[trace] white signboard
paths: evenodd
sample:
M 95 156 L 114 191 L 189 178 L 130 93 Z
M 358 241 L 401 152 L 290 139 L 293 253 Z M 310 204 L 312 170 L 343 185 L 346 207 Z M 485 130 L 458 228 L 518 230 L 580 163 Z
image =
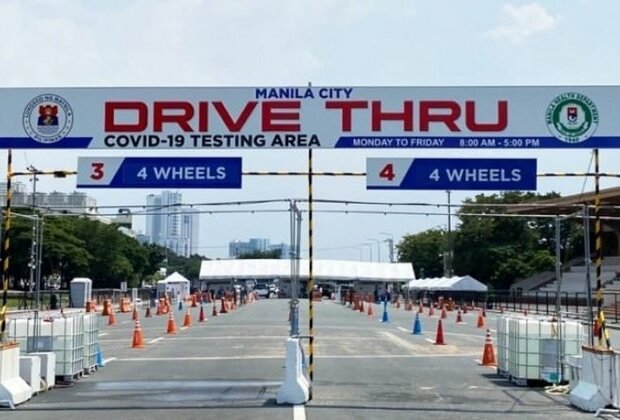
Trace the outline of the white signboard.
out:
M 69 148 L 119 150 L 132 149 L 315 148 L 476 148 L 487 149 L 520 148 L 620 148 L 620 87 L 557 86 L 553 87 L 323 87 L 143 88 L 90 88 L 0 89 L 0 148 Z

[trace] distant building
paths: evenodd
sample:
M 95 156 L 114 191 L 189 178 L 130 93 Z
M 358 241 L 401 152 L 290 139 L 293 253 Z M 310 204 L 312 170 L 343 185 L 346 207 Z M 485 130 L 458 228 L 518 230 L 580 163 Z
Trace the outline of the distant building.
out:
M 81 192 L 64 193 L 55 191 L 51 193 L 41 192 L 37 191 L 33 202 L 33 194 L 29 192 L 27 185 L 21 182 L 12 182 L 12 190 L 11 205 L 17 207 L 31 206 L 33 205 L 53 211 L 57 212 L 97 214 L 97 200 Z M 0 202 L 3 207 L 6 203 L 7 185 L 5 181 L 0 184 Z
M 197 253 L 199 237 L 199 214 L 188 207 L 182 206 L 182 194 L 178 192 L 166 191 L 162 191 L 160 195 L 154 194 L 149 194 L 146 201 L 148 212 L 146 218 L 146 234 L 149 242 L 163 246 L 182 256 L 188 257 L 193 254 Z
M 276 250 L 280 250 L 280 258 L 290 258 L 290 246 L 283 243 L 270 245 L 270 240 L 265 238 L 250 238 L 249 241 L 245 242 L 237 240 L 229 242 L 229 258 L 237 258 L 242 255 L 259 251 L 263 252 Z

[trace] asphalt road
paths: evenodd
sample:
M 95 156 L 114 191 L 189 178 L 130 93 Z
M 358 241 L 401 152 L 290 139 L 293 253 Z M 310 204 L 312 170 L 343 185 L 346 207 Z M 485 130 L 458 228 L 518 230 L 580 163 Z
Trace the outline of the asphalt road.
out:
M 411 335 L 414 312 L 390 308 L 390 323 L 380 323 L 381 307 L 375 304 L 376 316 L 370 317 L 333 302 L 315 302 L 315 331 L 313 399 L 303 408 L 276 405 L 275 397 L 283 377 L 285 339 L 288 335 L 288 302 L 284 300 L 262 300 L 215 318 L 211 317 L 211 305 L 205 306 L 208 317 L 207 323 L 197 323 L 198 309 L 191 309 L 193 325 L 173 335 L 166 335 L 167 316 L 145 319 L 141 313 L 146 349 L 131 349 L 133 325 L 130 314 L 117 314 L 119 325 L 102 327 L 100 339 L 106 365 L 95 374 L 76 381 L 73 386 L 53 389 L 35 397 L 10 414 L 13 419 L 199 419 L 212 418 L 241 419 L 284 419 L 301 418 L 316 419 L 411 419 L 431 416 L 435 419 L 556 418 L 591 418 L 592 414 L 580 412 L 570 406 L 565 396 L 547 394 L 543 388 L 519 387 L 496 375 L 495 369 L 478 366 L 484 343 L 485 329 L 476 328 L 476 314 L 469 312 L 464 318 L 465 323 L 456 325 L 454 312 L 443 323 L 446 346 L 433 345 L 438 316 L 421 315 L 424 335 Z M 307 334 L 307 301 L 302 301 L 302 334 Z M 487 325 L 495 329 L 495 315 L 488 312 Z M 182 324 L 183 311 L 174 310 L 178 327 Z

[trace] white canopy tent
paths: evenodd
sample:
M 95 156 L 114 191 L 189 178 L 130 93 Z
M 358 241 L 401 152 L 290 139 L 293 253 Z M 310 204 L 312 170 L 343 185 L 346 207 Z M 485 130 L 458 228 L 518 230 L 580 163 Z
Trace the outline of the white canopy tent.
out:
M 313 277 L 315 281 L 327 280 L 332 281 L 392 282 L 406 283 L 416 278 L 411 263 L 389 263 L 354 261 L 338 260 L 313 260 Z M 290 259 L 233 259 L 231 260 L 214 260 L 202 261 L 199 276 L 200 280 L 211 281 L 220 281 L 246 279 L 266 280 L 278 278 L 288 280 L 291 276 Z M 307 258 L 299 260 L 300 268 L 300 279 L 307 280 L 309 272 L 309 266 Z
M 413 280 L 408 283 L 409 286 L 409 290 L 427 290 L 431 291 L 436 290 L 440 290 L 460 292 L 487 292 L 488 290 L 487 286 L 470 276 L 455 276 L 449 278 L 445 277 L 435 278 L 429 278 Z
M 190 294 L 190 281 L 178 272 L 174 272 L 163 280 L 157 281 L 157 292 L 158 296 L 162 296 L 166 293 L 173 298 L 177 296 L 185 297 Z

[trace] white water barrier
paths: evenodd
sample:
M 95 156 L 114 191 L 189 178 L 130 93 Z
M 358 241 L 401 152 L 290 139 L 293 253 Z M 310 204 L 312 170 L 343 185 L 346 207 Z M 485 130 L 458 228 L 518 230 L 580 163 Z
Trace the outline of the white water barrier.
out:
M 28 400 L 33 396 L 32 388 L 20 377 L 19 372 L 20 363 L 19 359 L 20 353 L 19 343 L 8 343 L 6 344 L 0 344 L 0 405 L 10 406 L 11 408 Z
M 277 394 L 277 404 L 303 404 L 307 402 L 309 398 L 309 383 L 304 373 L 303 362 L 304 357 L 299 338 L 288 338 L 286 344 L 285 379 Z
M 585 411 L 594 412 L 613 403 L 617 406 L 617 387 L 618 376 L 614 371 L 614 365 L 616 361 L 617 354 L 610 350 L 593 348 L 592 347 L 582 346 L 583 355 L 580 376 L 577 384 L 570 393 L 569 398 L 571 404 Z M 612 384 L 615 384 L 615 392 L 612 392 Z

